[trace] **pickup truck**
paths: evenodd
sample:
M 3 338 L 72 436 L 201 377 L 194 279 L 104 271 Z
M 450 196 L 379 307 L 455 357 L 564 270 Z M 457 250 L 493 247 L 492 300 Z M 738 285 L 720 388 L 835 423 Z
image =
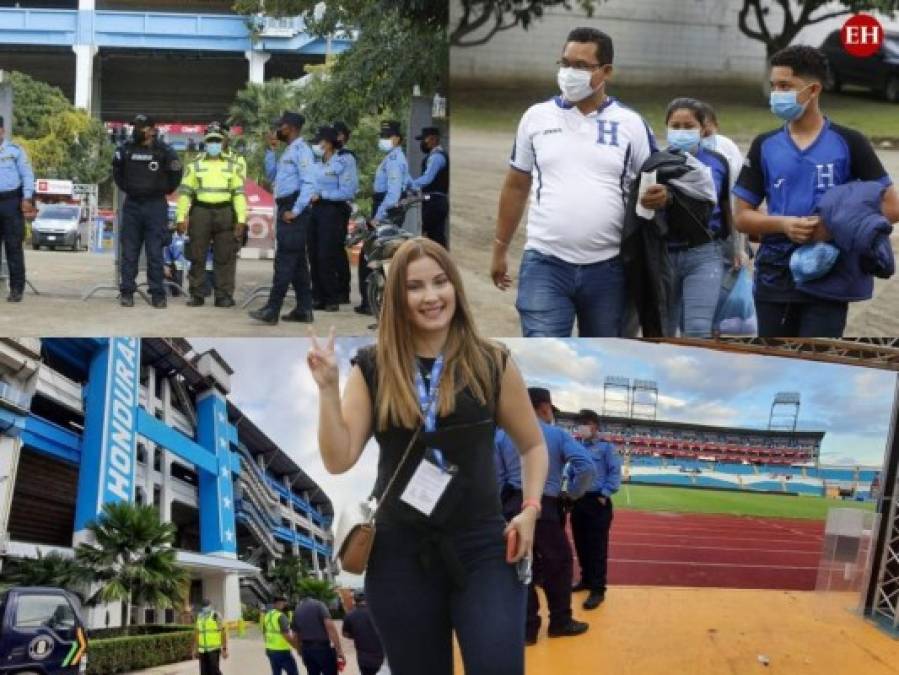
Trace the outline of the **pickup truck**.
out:
M 61 588 L 37 587 L 12 587 L 0 594 L 0 675 L 84 675 L 87 671 L 87 641 L 86 628 L 79 608 L 80 604 L 75 596 Z

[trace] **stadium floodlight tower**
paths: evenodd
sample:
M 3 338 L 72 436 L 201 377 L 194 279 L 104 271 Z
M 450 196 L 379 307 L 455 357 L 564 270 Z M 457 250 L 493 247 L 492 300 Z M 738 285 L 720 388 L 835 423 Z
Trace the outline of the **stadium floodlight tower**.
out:
M 800 407 L 800 394 L 797 392 L 778 392 L 773 399 L 770 410 L 769 417 L 768 430 L 796 432 Z
M 626 417 L 630 415 L 630 397 L 631 393 L 630 384 L 630 379 L 626 377 L 610 375 L 605 377 L 604 381 L 602 413 L 604 417 Z
M 630 415 L 632 418 L 652 420 L 656 419 L 658 399 L 658 387 L 656 381 L 650 380 L 634 379 L 631 391 Z

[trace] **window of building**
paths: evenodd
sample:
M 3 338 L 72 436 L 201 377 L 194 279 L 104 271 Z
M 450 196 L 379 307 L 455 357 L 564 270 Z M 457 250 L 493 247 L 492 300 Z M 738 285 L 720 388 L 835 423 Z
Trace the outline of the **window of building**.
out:
M 136 453 L 137 462 L 142 464 L 146 464 L 146 446 L 141 442 L 137 442 Z
M 160 486 L 156 485 L 153 489 L 153 504 L 158 510 L 161 505 L 161 490 Z
M 154 471 L 161 471 L 162 459 L 162 449 L 158 447 L 154 447 L 154 452 L 153 467 Z

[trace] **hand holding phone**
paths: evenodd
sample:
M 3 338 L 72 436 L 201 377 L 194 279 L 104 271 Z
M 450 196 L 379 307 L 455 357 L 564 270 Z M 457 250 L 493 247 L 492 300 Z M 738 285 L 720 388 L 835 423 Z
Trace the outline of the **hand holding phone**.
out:
M 511 564 L 511 563 L 515 562 L 515 558 L 518 550 L 518 531 L 513 528 L 509 530 L 506 539 L 507 539 L 506 554 L 506 562 Z

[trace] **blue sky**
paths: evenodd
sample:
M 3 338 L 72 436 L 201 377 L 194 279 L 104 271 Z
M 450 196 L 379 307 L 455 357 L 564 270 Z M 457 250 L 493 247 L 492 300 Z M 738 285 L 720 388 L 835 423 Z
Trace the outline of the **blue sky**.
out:
M 505 339 L 528 384 L 549 386 L 555 402 L 561 409 L 602 408 L 603 380 L 609 374 L 657 381 L 659 389 L 658 419 L 766 428 L 772 397 L 779 391 L 799 391 L 802 400 L 798 428 L 827 431 L 821 453 L 823 462 L 881 465 L 886 445 L 895 385 L 894 372 L 758 355 L 728 353 L 707 349 L 625 340 Z M 214 346 L 233 367 L 231 399 L 326 490 L 338 510 L 343 503 L 364 498 L 374 482 L 377 457 L 377 447 L 371 442 L 356 467 L 342 476 L 331 476 L 324 470 L 317 449 L 317 389 L 304 362 L 309 344 L 307 339 L 232 339 L 191 339 L 198 351 Z M 371 342 L 370 338 L 340 338 L 337 343 L 342 380 L 349 371 L 349 359 L 361 345 Z

